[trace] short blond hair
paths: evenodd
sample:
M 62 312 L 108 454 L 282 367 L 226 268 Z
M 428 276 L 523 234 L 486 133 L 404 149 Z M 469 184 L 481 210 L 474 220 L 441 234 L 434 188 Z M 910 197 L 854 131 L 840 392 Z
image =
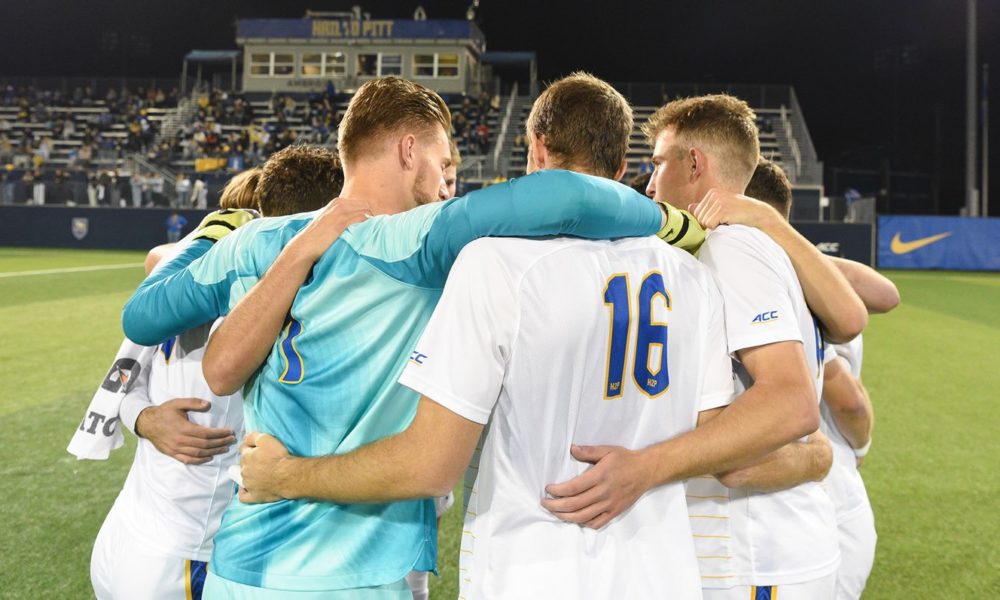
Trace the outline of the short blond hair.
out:
M 422 85 L 397 77 L 391 76 L 365 82 L 356 92 L 350 102 L 338 129 L 338 146 L 341 162 L 345 165 L 371 151 L 373 143 L 390 133 L 405 127 L 412 127 L 418 130 L 432 129 L 437 126 L 441 126 L 446 134 L 451 131 L 451 115 L 447 106 L 438 94 Z
M 260 177 L 261 169 L 256 167 L 237 174 L 228 181 L 220 196 L 219 207 L 223 209 L 241 209 L 246 208 L 258 210 L 259 206 L 256 200 L 255 193 Z
M 679 143 L 697 147 L 717 160 L 719 165 L 718 177 L 744 190 L 758 163 L 760 148 L 755 113 L 744 100 L 725 94 L 715 94 L 675 100 L 658 109 L 642 127 L 650 145 L 654 147 L 657 137 L 668 128 L 673 127 Z
M 455 140 L 452 137 L 450 140 L 450 146 L 452 166 L 456 168 L 461 164 L 461 155 L 459 149 Z
M 625 98 L 607 82 L 585 72 L 577 72 L 552 83 L 534 102 L 526 124 L 527 133 L 545 137 L 545 147 L 564 168 L 574 166 L 586 169 L 600 176 L 611 178 L 615 176 L 625 159 L 633 126 L 633 111 Z

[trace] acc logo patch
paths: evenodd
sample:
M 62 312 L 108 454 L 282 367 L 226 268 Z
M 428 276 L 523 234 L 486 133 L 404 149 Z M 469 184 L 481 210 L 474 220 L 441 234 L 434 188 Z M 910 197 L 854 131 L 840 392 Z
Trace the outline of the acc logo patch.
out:
M 74 238 L 78 240 L 84 239 L 87 235 L 89 231 L 89 218 L 73 218 L 71 222 L 71 231 Z
M 420 365 L 424 364 L 424 359 L 427 358 L 427 355 L 423 354 L 416 350 L 414 350 L 411 354 L 409 358 L 410 362 L 415 364 Z
M 752 319 L 752 324 L 759 324 L 768 322 L 773 321 L 778 319 L 778 311 L 766 311 L 759 314 Z

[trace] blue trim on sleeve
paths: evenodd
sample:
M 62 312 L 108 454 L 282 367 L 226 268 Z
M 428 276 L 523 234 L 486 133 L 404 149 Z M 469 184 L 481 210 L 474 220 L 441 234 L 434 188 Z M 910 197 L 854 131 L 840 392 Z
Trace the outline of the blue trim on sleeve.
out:
M 417 252 L 403 261 L 389 262 L 366 257 L 375 267 L 402 281 L 433 288 L 441 288 L 455 259 L 465 245 L 481 237 L 539 237 L 551 235 L 566 235 L 592 239 L 606 239 L 654 235 L 662 225 L 662 210 L 646 197 L 626 186 L 608 179 L 561 170 L 545 170 L 501 184 L 494 185 L 451 201 L 437 214 Z

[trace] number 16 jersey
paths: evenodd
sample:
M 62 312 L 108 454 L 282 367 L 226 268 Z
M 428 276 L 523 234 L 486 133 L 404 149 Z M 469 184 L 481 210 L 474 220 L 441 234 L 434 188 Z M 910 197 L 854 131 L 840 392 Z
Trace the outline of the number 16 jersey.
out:
M 636 450 L 694 428 L 699 411 L 728 404 L 733 392 L 731 364 L 727 355 L 721 297 L 707 269 L 690 256 L 653 238 L 597 242 L 561 238 L 548 240 L 483 239 L 472 243 L 459 255 L 441 299 L 400 381 L 463 417 L 488 426 L 470 491 L 460 557 L 460 596 L 475 598 L 701 598 L 701 588 L 682 483 L 662 486 L 644 495 L 633 507 L 597 532 L 561 521 L 541 506 L 546 485 L 572 479 L 590 467 L 570 456 L 570 445 L 621 445 Z

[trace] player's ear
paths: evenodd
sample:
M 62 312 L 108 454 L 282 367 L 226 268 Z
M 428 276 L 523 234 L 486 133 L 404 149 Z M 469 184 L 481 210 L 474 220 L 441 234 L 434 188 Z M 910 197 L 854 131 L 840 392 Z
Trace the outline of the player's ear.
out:
M 400 163 L 404 170 L 410 170 L 414 168 L 416 164 L 416 146 L 418 141 L 415 135 L 411 134 L 405 134 L 399 141 L 397 145 Z
M 623 159 L 621 164 L 615 174 L 614 179 L 616 181 L 621 181 L 628 168 L 627 160 Z
M 702 151 L 695 147 L 691 147 L 688 152 L 688 156 L 690 164 L 689 181 L 693 183 L 699 179 L 700 177 L 705 175 L 708 164 L 708 158 Z
M 545 136 L 532 133 L 528 133 L 529 147 L 529 154 L 532 158 L 532 164 L 528 166 L 533 168 L 533 170 L 542 170 L 551 167 L 547 148 L 545 144 Z

